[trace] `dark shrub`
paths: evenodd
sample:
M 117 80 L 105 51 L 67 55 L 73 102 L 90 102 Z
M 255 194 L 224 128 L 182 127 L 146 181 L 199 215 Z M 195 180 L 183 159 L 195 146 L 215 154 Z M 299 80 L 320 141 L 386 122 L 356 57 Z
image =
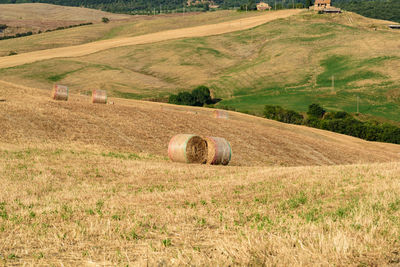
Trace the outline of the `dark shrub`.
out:
M 311 117 L 320 118 L 322 118 L 324 115 L 326 111 L 318 104 L 310 104 L 308 110 L 307 115 Z

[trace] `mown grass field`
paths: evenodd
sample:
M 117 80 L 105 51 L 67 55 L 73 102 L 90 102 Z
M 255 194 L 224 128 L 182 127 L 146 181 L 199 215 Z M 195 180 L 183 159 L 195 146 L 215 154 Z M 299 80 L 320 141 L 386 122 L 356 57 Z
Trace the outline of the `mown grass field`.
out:
M 310 103 L 317 102 L 330 110 L 343 110 L 355 113 L 357 96 L 360 96 L 360 112 L 366 115 L 379 117 L 394 121 L 400 121 L 399 98 L 398 90 L 400 78 L 398 70 L 400 65 L 398 43 L 399 33 L 387 29 L 387 22 L 368 19 L 346 12 L 340 15 L 319 15 L 311 13 L 305 13 L 274 21 L 250 30 L 215 36 L 168 41 L 154 44 L 117 48 L 78 58 L 55 59 L 2 70 L 0 72 L 6 79 L 45 88 L 56 82 L 69 84 L 74 92 L 82 92 L 94 86 L 109 90 L 116 96 L 140 99 L 146 98 L 165 97 L 170 93 L 189 89 L 201 84 L 209 85 L 214 95 L 223 99 L 220 105 L 230 106 L 242 111 L 261 113 L 265 104 L 279 105 L 299 111 L 305 111 Z M 332 85 L 332 76 L 334 80 L 334 89 Z

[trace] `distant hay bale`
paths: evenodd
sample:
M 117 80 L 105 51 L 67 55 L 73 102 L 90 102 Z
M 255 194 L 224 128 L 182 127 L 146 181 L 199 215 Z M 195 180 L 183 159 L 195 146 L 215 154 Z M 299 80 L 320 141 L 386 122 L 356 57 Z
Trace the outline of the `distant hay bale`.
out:
M 168 150 L 168 155 L 171 160 L 175 162 L 188 163 L 198 163 L 203 164 L 207 162 L 207 145 L 206 141 L 202 138 L 198 136 L 190 134 L 178 134 L 171 139 L 169 143 Z
M 217 118 L 224 119 L 228 119 L 229 117 L 229 115 L 227 111 L 221 110 L 215 110 L 213 113 L 214 117 Z
M 57 85 L 57 84 L 53 86 L 52 94 L 52 98 L 55 100 L 61 100 L 66 101 L 68 100 L 68 96 L 69 90 L 67 86 L 59 85 Z
M 104 90 L 93 90 L 92 95 L 92 103 L 106 104 L 107 102 L 107 92 Z
M 231 146 L 229 142 L 225 139 L 220 137 L 205 137 L 204 139 L 206 140 L 207 144 L 208 155 L 207 156 L 207 164 L 216 165 L 222 164 L 223 165 L 228 165 L 231 159 L 232 153 Z

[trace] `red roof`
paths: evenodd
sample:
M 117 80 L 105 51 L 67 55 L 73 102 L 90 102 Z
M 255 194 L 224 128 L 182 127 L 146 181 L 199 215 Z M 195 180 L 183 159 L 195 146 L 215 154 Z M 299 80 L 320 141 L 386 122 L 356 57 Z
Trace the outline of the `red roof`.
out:
M 331 4 L 331 0 L 315 0 L 315 5 L 320 4 Z

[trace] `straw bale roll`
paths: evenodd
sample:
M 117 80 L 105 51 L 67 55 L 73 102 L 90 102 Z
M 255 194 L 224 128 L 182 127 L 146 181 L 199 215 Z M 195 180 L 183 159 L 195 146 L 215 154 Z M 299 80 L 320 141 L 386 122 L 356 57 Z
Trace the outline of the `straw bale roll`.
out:
M 107 92 L 104 90 L 93 90 L 92 95 L 92 103 L 106 104 L 107 102 Z
M 232 153 L 231 146 L 229 142 L 225 139 L 220 137 L 205 137 L 204 139 L 206 140 L 207 144 L 208 153 L 207 160 L 207 164 L 216 165 L 222 164 L 223 165 L 228 165 L 231 159 Z
M 207 162 L 207 145 L 206 141 L 202 138 L 198 136 L 191 134 L 178 134 L 171 139 L 169 143 L 168 150 L 168 155 L 171 160 L 175 162 L 188 163 L 196 163 L 203 164 Z
M 66 101 L 68 100 L 68 96 L 69 90 L 67 86 L 59 85 L 57 85 L 57 84 L 53 86 L 52 94 L 52 98 L 55 100 L 61 100 Z
M 229 117 L 229 115 L 227 111 L 221 110 L 215 110 L 213 113 L 214 117 L 217 118 L 224 119 L 228 119 Z

